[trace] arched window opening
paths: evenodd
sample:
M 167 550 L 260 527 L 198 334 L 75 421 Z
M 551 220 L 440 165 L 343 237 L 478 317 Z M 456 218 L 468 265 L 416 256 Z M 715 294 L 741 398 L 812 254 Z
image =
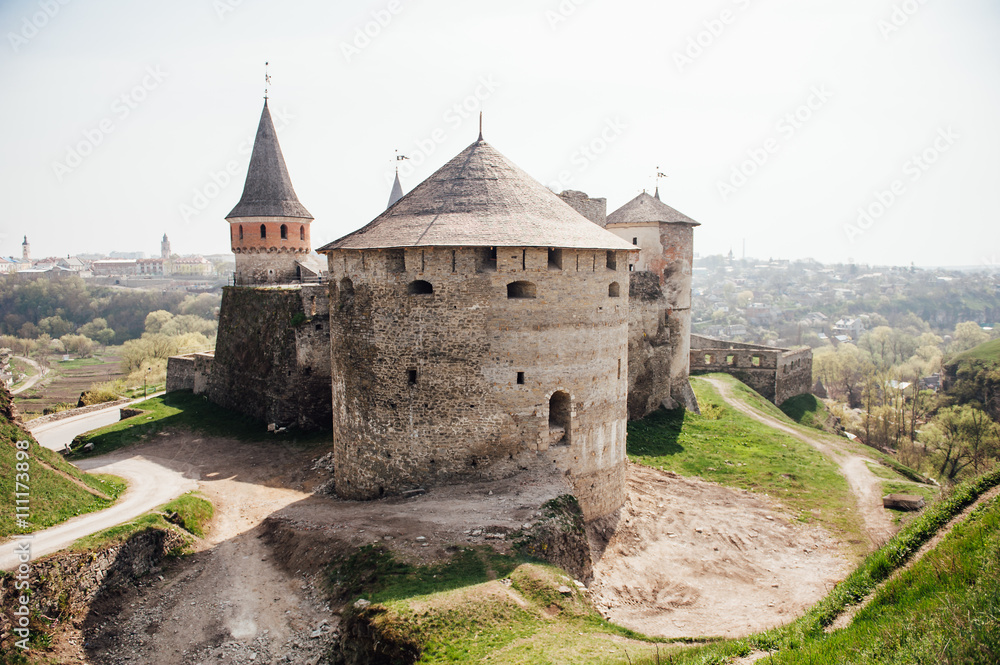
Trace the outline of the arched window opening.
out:
M 287 225 L 283 224 L 280 227 L 280 238 L 284 240 L 288 240 L 288 234 Z
M 241 224 L 238 229 L 238 236 L 239 240 L 243 240 L 244 236 L 244 232 L 243 227 Z
M 609 284 L 609 297 L 617 298 L 620 297 L 620 286 L 617 282 Z
M 563 391 L 558 391 L 551 396 L 549 406 L 549 433 L 550 445 L 568 445 L 571 441 L 571 421 L 572 413 L 570 395 Z
M 607 270 L 617 270 L 617 261 L 616 252 L 612 251 L 607 251 L 606 260 Z
M 299 237 L 300 235 L 300 240 L 304 241 L 305 239 L 305 235 L 304 226 L 300 226 L 300 230 Z
M 266 227 L 264 224 L 260 224 L 260 235 L 261 239 L 266 239 Z
M 518 281 L 507 284 L 507 293 L 508 299 L 532 299 L 536 298 L 536 285 L 530 282 Z
M 434 290 L 432 284 L 423 280 L 417 280 L 409 283 L 407 286 L 407 291 L 409 295 L 424 295 L 433 294 Z

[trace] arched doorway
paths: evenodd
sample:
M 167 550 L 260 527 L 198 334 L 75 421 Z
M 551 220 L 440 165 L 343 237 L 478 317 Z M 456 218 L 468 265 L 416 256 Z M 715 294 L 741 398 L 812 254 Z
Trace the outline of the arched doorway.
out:
M 550 445 L 569 445 L 571 441 L 572 427 L 572 412 L 570 395 L 564 391 L 557 391 L 551 397 L 549 403 L 549 439 Z

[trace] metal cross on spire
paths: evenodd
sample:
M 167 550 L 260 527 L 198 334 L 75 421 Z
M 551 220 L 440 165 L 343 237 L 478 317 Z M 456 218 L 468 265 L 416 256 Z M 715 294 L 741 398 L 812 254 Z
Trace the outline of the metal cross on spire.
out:
M 268 98 L 268 90 L 271 83 L 271 78 L 268 72 L 269 61 L 265 61 L 265 90 L 264 99 L 267 100 Z

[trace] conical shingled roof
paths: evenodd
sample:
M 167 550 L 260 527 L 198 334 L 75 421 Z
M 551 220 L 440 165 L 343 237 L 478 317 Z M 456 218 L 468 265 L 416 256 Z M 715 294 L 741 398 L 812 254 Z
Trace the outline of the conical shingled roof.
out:
M 621 250 L 636 251 L 635 247 L 588 220 L 483 140 L 478 140 L 445 165 L 365 227 L 317 250 L 393 248 L 422 246 L 429 247 L 465 246 L 534 247 Z
M 267 104 L 265 100 L 249 165 L 248 172 L 241 200 L 225 219 L 255 217 L 287 217 L 307 219 L 314 219 L 298 200 L 292 185 L 281 151 Z
M 657 222 L 662 223 L 688 224 L 694 226 L 700 226 L 700 223 L 644 192 L 608 216 L 607 224 L 627 223 L 631 224 Z
M 395 179 L 388 202 L 387 208 L 391 207 L 403 197 L 403 193 L 398 171 L 397 169 L 395 176 Z

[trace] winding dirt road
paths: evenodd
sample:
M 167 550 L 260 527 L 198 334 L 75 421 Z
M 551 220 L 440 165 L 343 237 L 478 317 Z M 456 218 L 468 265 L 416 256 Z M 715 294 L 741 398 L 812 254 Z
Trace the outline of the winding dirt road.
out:
M 890 516 L 882 505 L 881 479 L 872 472 L 867 465 L 868 458 L 849 452 L 834 445 L 809 436 L 775 418 L 760 412 L 744 402 L 734 397 L 728 385 L 716 379 L 706 378 L 728 404 L 742 413 L 772 428 L 788 434 L 808 444 L 829 458 L 839 466 L 857 500 L 858 510 L 864 522 L 866 532 L 873 548 L 877 548 L 886 542 L 894 535 L 896 530 Z
M 49 370 L 44 368 L 35 361 L 29 358 L 21 356 L 15 356 L 15 358 L 31 365 L 37 370 L 37 374 L 32 377 L 23 385 L 18 388 L 11 391 L 12 395 L 20 393 L 29 389 L 48 374 Z

